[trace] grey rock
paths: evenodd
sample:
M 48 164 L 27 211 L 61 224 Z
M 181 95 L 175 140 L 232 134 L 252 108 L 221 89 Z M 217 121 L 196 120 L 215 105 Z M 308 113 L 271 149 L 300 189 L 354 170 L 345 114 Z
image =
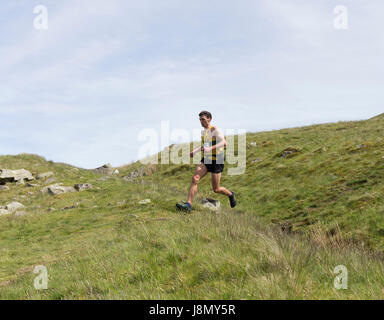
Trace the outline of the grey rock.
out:
M 80 184 L 75 184 L 74 187 L 76 190 L 80 192 L 81 191 L 93 188 L 93 186 L 91 184 L 87 183 L 84 183 Z
M 12 213 L 7 210 L 5 209 L 0 209 L 0 216 L 5 215 L 11 214 Z
M 77 204 L 75 204 L 71 206 L 67 206 L 61 209 L 62 210 L 67 210 L 77 208 Z
M 4 185 L 0 185 L 0 191 L 7 191 L 11 189 L 9 187 Z
M 96 180 L 99 181 L 104 181 L 111 178 L 109 177 L 111 176 L 106 176 L 102 177 Z
M 69 186 L 63 186 L 63 184 L 61 183 L 57 183 L 43 188 L 42 190 L 41 188 L 41 193 L 45 194 L 48 193 L 53 195 L 64 194 L 62 193 L 72 192 L 76 192 L 76 191 L 73 187 Z
M 283 151 L 281 155 L 281 156 L 285 158 L 290 155 L 293 154 L 293 151 Z
M 201 202 L 203 206 L 204 207 L 209 209 L 215 211 L 219 210 L 220 206 L 220 201 L 208 198 L 206 198 L 201 201 Z
M 37 184 L 33 184 L 28 182 L 27 184 L 26 182 L 26 186 L 29 187 L 37 187 L 41 185 Z
M 62 183 L 55 183 L 57 184 L 53 184 L 45 187 L 40 190 L 41 193 L 44 194 L 48 193 L 48 189 L 51 187 L 63 186 L 62 185 L 64 184 Z
M 15 212 L 16 211 L 21 208 L 22 208 L 26 207 L 22 204 L 18 202 L 13 202 L 6 205 L 6 210 L 10 212 L 11 213 Z
M 16 170 L 0 169 L 0 184 L 4 185 L 5 183 L 10 182 L 14 182 L 23 181 L 25 180 L 30 181 L 34 180 L 34 178 L 31 173 L 27 170 L 23 169 Z
M 106 164 L 98 168 L 92 170 L 96 173 L 107 175 L 112 175 L 114 170 L 110 164 Z
M 127 181 L 131 182 L 140 177 L 142 177 L 146 175 L 146 173 L 144 169 L 144 167 L 140 167 L 140 168 L 133 171 L 127 176 L 121 178 Z
M 27 212 L 23 211 L 17 211 L 15 214 L 16 217 L 23 216 L 27 214 Z

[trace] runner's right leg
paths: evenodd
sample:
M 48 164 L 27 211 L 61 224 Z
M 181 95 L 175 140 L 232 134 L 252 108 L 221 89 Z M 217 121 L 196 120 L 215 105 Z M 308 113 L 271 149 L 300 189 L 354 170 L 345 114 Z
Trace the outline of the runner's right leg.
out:
M 197 167 L 195 172 L 192 178 L 192 182 L 189 190 L 188 199 L 187 203 L 188 202 L 191 204 L 197 192 L 197 185 L 200 180 L 207 174 L 207 168 L 204 163 L 200 163 Z

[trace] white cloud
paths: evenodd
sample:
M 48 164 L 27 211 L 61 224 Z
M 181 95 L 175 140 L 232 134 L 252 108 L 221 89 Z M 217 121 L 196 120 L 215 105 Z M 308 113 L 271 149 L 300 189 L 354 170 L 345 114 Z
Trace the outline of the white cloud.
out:
M 384 97 L 380 86 L 383 68 L 382 58 L 384 41 L 378 32 L 384 24 L 380 16 L 384 5 L 378 0 L 359 2 L 346 1 L 350 15 L 350 29 L 338 33 L 333 27 L 333 15 L 334 1 L 274 0 L 230 2 L 214 1 L 208 5 L 204 1 L 182 2 L 174 0 L 129 2 L 120 0 L 107 1 L 71 0 L 63 2 L 46 1 L 49 15 L 49 30 L 39 31 L 32 28 L 33 6 L 29 1 L 14 2 L 3 9 L 5 27 L 0 33 L 0 123 L 1 149 L 5 152 L 19 153 L 29 150 L 47 157 L 85 167 L 93 167 L 108 162 L 118 165 L 136 158 L 138 148 L 136 139 L 139 130 L 148 127 L 158 127 L 161 120 L 171 120 L 171 126 L 191 129 L 198 125 L 197 115 L 201 108 L 207 108 L 213 112 L 215 121 L 223 128 L 245 128 L 252 131 L 329 121 L 366 118 L 382 111 L 379 103 Z

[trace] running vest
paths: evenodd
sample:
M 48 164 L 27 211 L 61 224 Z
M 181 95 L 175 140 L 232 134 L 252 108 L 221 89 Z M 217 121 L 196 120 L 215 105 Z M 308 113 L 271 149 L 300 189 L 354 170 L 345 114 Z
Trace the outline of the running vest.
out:
M 210 125 L 208 129 L 204 129 L 202 132 L 201 138 L 201 142 L 204 147 L 208 147 L 216 145 L 216 136 L 212 136 L 212 132 L 211 130 L 212 126 Z M 224 147 L 220 147 L 220 148 L 213 149 L 212 151 L 206 154 L 204 154 L 204 157 L 213 160 L 217 160 L 218 157 L 220 157 L 224 156 Z

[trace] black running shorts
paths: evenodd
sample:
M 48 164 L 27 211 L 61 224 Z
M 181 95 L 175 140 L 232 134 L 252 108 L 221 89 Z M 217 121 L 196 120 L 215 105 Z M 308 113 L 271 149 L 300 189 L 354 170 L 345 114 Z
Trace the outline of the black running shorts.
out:
M 204 157 L 203 159 L 202 157 L 201 162 L 202 164 L 203 162 L 207 168 L 207 171 L 213 173 L 221 173 L 223 171 L 224 167 L 224 163 L 221 163 L 217 164 L 215 159 L 210 161 L 208 160 L 206 161 L 211 163 L 204 163 Z M 222 160 L 221 162 L 223 162 Z

